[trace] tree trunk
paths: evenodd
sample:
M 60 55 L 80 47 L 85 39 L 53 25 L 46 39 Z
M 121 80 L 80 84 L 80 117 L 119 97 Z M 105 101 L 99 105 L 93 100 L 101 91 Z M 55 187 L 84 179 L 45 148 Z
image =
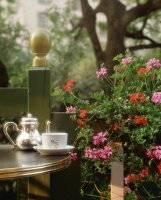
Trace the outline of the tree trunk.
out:
M 81 4 L 82 13 L 83 19 L 83 25 L 86 29 L 87 31 L 93 47 L 94 55 L 95 53 L 97 68 L 98 66 L 98 69 L 103 62 L 108 69 L 110 74 L 111 72 L 112 74 L 114 64 L 113 59 L 117 54 L 125 52 L 125 48 L 124 41 L 126 30 L 126 24 L 123 18 L 126 12 L 125 7 L 123 4 L 116 0 L 110 1 L 112 0 L 101 0 L 99 5 L 98 5 L 96 9 L 93 9 L 90 5 L 88 1 L 89 0 L 80 0 Z M 103 50 L 96 30 L 96 14 L 98 13 L 101 12 L 106 16 L 107 20 L 107 39 L 106 46 L 105 50 Z
M 118 19 L 118 20 L 113 21 L 113 19 L 109 19 L 108 22 L 108 30 L 107 39 L 107 43 L 105 51 L 105 66 L 107 67 L 108 71 L 110 74 L 113 73 L 113 66 L 116 64 L 113 60 L 114 57 L 119 54 L 125 52 L 125 47 L 124 43 L 125 31 L 126 30 L 124 24 L 120 22 L 122 21 Z

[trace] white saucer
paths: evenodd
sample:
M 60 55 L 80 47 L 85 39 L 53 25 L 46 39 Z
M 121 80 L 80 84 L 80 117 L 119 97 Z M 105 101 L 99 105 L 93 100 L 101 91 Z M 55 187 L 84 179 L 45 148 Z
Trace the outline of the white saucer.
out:
M 66 148 L 60 149 L 49 149 L 43 148 L 43 147 L 39 145 L 39 146 L 32 147 L 41 154 L 44 155 L 63 155 L 67 154 L 75 148 L 74 146 L 68 145 L 67 144 Z

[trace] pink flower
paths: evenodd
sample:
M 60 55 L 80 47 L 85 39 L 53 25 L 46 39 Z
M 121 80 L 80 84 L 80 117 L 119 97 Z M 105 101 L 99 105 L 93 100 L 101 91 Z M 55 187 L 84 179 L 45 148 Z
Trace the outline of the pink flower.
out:
M 152 95 L 151 101 L 154 103 L 160 103 L 161 105 L 161 92 L 154 92 Z
M 107 73 L 107 68 L 103 67 L 101 68 L 99 69 L 101 70 L 97 70 L 96 73 L 97 78 L 104 77 Z
M 88 146 L 85 150 L 85 157 L 88 158 L 93 158 L 93 150 L 89 147 Z
M 112 154 L 112 148 L 110 146 L 106 146 L 103 148 L 97 148 L 99 149 L 95 148 L 92 148 L 92 149 L 89 147 L 85 149 L 85 157 L 87 158 L 96 160 L 97 159 L 104 160 L 108 160 Z
M 131 63 L 133 58 L 134 57 L 126 57 L 122 58 L 121 62 L 123 65 L 127 65 Z
M 153 58 L 151 60 L 150 58 L 148 62 L 147 63 L 147 70 L 149 70 L 153 68 L 154 67 L 155 68 L 159 68 L 161 65 L 159 62 L 159 59 Z
M 161 145 L 158 145 L 158 146 L 150 148 L 151 149 L 148 149 L 146 153 L 148 157 L 152 160 L 161 160 Z
M 92 149 L 89 147 L 85 149 L 85 157 L 87 158 L 94 159 L 98 159 L 99 158 L 98 149 L 94 148 Z
M 78 156 L 76 152 L 70 152 L 69 155 L 70 155 L 70 159 L 74 161 L 75 160 L 77 160 Z
M 112 154 L 112 150 L 110 146 L 106 146 L 103 148 L 99 149 L 99 158 L 104 160 L 108 160 L 109 158 Z
M 131 193 L 133 191 L 127 186 L 125 186 L 124 189 L 124 193 L 127 194 Z
M 93 144 L 96 145 L 100 145 L 100 144 L 105 142 L 107 140 L 106 135 L 106 134 L 102 132 L 98 132 L 100 133 L 97 133 L 97 135 L 94 135 L 93 138 Z
M 66 113 L 75 113 L 76 111 L 76 107 L 70 106 L 68 107 L 66 107 Z
M 93 159 L 97 159 L 98 157 L 98 149 L 94 148 L 92 149 L 89 147 L 85 149 L 85 157 L 88 158 Z
M 99 153 L 98 149 L 94 148 L 92 149 L 93 159 L 98 159 L 99 157 Z

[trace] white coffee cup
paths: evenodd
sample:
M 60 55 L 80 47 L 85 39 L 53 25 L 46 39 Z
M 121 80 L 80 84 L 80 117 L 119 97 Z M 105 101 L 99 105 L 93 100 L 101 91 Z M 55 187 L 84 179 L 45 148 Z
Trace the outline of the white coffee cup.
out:
M 66 148 L 67 144 L 68 134 L 66 133 L 60 132 L 56 132 L 58 133 L 42 133 L 42 144 L 43 148 L 54 149 L 62 149 Z

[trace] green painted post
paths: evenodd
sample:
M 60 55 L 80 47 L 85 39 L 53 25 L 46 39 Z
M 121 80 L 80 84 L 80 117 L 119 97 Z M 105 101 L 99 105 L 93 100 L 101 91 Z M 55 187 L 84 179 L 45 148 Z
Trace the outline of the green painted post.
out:
M 45 124 L 47 120 L 50 120 L 50 70 L 46 67 L 34 67 L 29 70 L 28 82 L 29 84 L 28 90 L 30 91 L 28 92 L 29 98 L 29 111 L 34 117 L 38 118 L 39 124 L 39 129 L 40 133 L 44 132 L 45 130 Z M 50 199 L 50 175 L 49 174 L 45 175 L 41 175 L 36 177 L 29 178 L 29 198 L 35 197 L 33 199 L 48 198 Z M 47 188 L 47 192 L 46 190 L 44 191 L 38 186 L 42 184 L 43 183 L 45 188 Z M 37 185 L 34 184 L 36 181 Z
M 50 120 L 50 71 L 47 67 L 46 68 L 47 64 L 46 56 L 49 51 L 51 46 L 51 42 L 50 37 L 47 31 L 41 30 L 39 30 L 31 35 L 30 40 L 30 46 L 32 51 L 35 55 L 35 58 L 33 60 L 33 67 L 29 70 L 28 77 L 28 95 L 29 111 L 33 116 L 38 118 L 39 124 L 39 129 L 40 133 L 44 132 L 45 130 L 45 124 L 47 120 Z M 36 177 L 29 178 L 29 185 L 28 189 L 29 195 L 29 199 L 39 200 L 44 199 L 50 199 L 50 174 L 45 174 L 47 175 L 40 175 Z M 43 191 L 41 187 L 39 186 L 43 185 L 44 189 Z
M 45 130 L 45 126 L 46 120 L 50 120 L 50 70 L 46 67 L 34 67 L 29 70 L 28 82 L 29 80 L 29 111 L 34 117 L 38 118 L 39 124 L 39 129 L 40 133 L 44 132 Z M 46 174 L 48 175 L 42 175 L 35 177 L 29 178 L 29 198 L 33 200 L 33 198 L 38 200 L 42 198 L 50 199 L 50 174 Z M 42 184 L 43 182 L 45 190 L 38 186 Z M 34 184 L 36 181 L 36 185 Z
M 45 122 L 50 119 L 50 71 L 47 66 L 48 64 L 46 59 L 46 55 L 47 55 L 51 47 L 51 40 L 50 36 L 48 32 L 44 30 L 38 30 L 31 35 L 30 40 L 30 47 L 32 51 L 35 56 L 33 60 L 33 67 L 29 70 L 28 77 L 28 92 L 29 110 L 34 116 L 38 118 L 39 124 L 39 128 L 40 132 L 46 131 L 45 130 Z
M 28 81 L 28 86 L 29 92 L 28 90 L 29 102 L 29 114 L 30 112 L 33 116 L 38 118 L 39 124 L 39 130 L 41 133 L 45 131 L 45 124 L 47 120 L 50 120 L 50 70 L 46 67 L 34 67 L 29 70 Z

